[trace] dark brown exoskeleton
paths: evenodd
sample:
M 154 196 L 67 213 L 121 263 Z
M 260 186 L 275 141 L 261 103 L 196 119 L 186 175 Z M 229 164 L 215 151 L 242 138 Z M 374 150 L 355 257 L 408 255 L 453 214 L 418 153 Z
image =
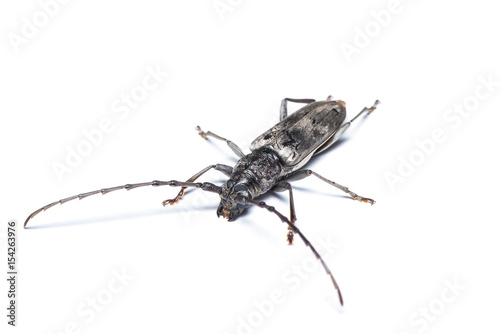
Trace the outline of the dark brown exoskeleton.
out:
M 246 156 L 236 144 L 209 131 L 205 133 L 197 126 L 198 134 L 204 138 L 212 137 L 226 142 L 239 159 L 234 168 L 223 164 L 210 165 L 194 175 L 185 182 L 175 181 L 156 181 L 132 184 L 98 190 L 69 197 L 49 204 L 33 212 L 26 220 L 24 226 L 37 214 L 55 205 L 97 194 L 103 194 L 122 189 L 128 190 L 145 186 L 164 186 L 183 187 L 175 198 L 163 201 L 163 205 L 176 203 L 183 197 L 185 188 L 192 187 L 219 194 L 221 200 L 216 214 L 232 221 L 238 218 L 244 210 L 252 205 L 264 208 L 278 216 L 288 227 L 287 240 L 289 244 L 293 244 L 294 234 L 298 234 L 308 247 L 309 246 L 330 277 L 338 294 L 340 302 L 343 306 L 343 300 L 338 286 L 328 267 L 314 247 L 295 225 L 296 220 L 292 188 L 290 182 L 299 180 L 312 175 L 350 195 L 354 200 L 374 204 L 374 200 L 362 197 L 352 192 L 348 188 L 327 179 L 311 170 L 302 168 L 313 156 L 323 151 L 336 142 L 357 118 L 376 109 L 378 99 L 371 108 L 365 108 L 349 122 L 343 124 L 346 116 L 345 103 L 339 100 L 334 101 L 329 97 L 324 101 L 315 102 L 311 99 L 293 99 L 285 98 L 282 102 L 280 112 L 280 122 L 254 140 L 250 147 L 251 153 Z M 285 191 L 289 191 L 290 215 L 289 219 L 264 202 L 255 199 L 268 191 Z M 205 182 L 195 182 L 199 177 L 211 169 L 218 170 L 230 178 L 220 186 Z M 304 107 L 287 117 L 287 102 L 308 103 Z

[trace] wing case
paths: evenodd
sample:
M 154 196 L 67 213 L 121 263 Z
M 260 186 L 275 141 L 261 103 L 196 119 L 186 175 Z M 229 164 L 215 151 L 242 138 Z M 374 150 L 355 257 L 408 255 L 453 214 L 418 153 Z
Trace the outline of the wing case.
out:
M 253 151 L 260 148 L 265 147 L 275 151 L 282 160 L 284 167 L 288 170 L 294 170 L 299 168 L 305 164 L 312 156 L 318 148 L 334 135 L 341 125 L 346 116 L 345 105 L 336 101 L 321 101 L 311 103 L 298 110 L 281 121 L 273 127 L 258 137 L 251 143 L 250 148 Z

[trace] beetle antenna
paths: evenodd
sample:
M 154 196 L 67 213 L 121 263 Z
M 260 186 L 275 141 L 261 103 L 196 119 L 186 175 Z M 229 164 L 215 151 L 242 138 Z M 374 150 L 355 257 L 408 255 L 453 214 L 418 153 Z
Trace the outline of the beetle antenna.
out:
M 326 272 L 328 276 L 329 275 L 334 286 L 337 291 L 340 303 L 343 307 L 343 299 L 339 287 L 330 270 L 320 255 L 314 247 L 299 229 L 293 224 L 289 220 L 289 219 L 279 212 L 272 206 L 267 205 L 264 201 L 258 201 L 242 197 L 236 199 L 245 203 L 249 203 L 255 206 L 266 209 L 276 215 L 293 230 L 293 232 L 299 235 L 304 242 L 312 251 L 318 260 L 320 261 Z
M 25 228 L 30 219 L 31 219 L 39 213 L 48 209 L 58 204 L 63 204 L 69 201 L 76 199 L 82 199 L 99 193 L 103 195 L 114 191 L 123 189 L 130 190 L 136 188 L 147 186 L 155 186 L 153 187 L 161 186 L 184 187 L 190 187 L 199 188 L 205 191 L 219 193 L 221 188 L 211 183 L 206 182 L 202 183 L 185 182 L 181 182 L 173 180 L 169 181 L 163 181 L 153 180 L 155 181 L 141 183 L 129 184 L 124 185 L 110 188 L 106 188 L 89 192 L 76 195 L 56 201 L 47 205 L 46 205 L 30 214 L 26 220 L 24 224 L 24 228 Z

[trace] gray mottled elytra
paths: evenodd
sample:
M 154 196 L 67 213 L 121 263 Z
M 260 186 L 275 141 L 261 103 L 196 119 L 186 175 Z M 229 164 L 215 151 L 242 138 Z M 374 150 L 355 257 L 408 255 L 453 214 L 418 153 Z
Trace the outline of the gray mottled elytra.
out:
M 245 155 L 241 149 L 234 143 L 209 131 L 204 132 L 197 127 L 200 136 L 204 138 L 210 137 L 224 141 L 239 158 L 235 167 L 219 164 L 211 165 L 203 169 L 184 182 L 176 181 L 158 181 L 130 184 L 88 192 L 66 198 L 49 204 L 33 212 L 26 220 L 24 226 L 37 214 L 59 204 L 97 194 L 104 194 L 122 189 L 128 190 L 146 186 L 163 186 L 182 187 L 175 198 L 163 201 L 163 205 L 176 203 L 183 197 L 185 188 L 192 187 L 219 194 L 221 200 L 217 210 L 217 217 L 222 216 L 230 221 L 237 219 L 245 209 L 252 205 L 266 209 L 276 215 L 288 225 L 287 240 L 289 244 L 293 244 L 294 234 L 298 234 L 320 262 L 331 279 L 338 294 L 341 305 L 343 305 L 343 299 L 339 288 L 330 270 L 314 247 L 295 225 L 296 219 L 292 189 L 290 182 L 300 180 L 312 175 L 350 195 L 353 199 L 374 205 L 374 200 L 362 197 L 352 192 L 346 187 L 327 179 L 311 170 L 302 168 L 313 156 L 325 150 L 338 140 L 354 121 L 364 114 L 371 113 L 379 103 L 378 99 L 372 107 L 364 109 L 349 122 L 343 124 L 346 116 L 345 103 L 340 100 L 333 101 L 330 95 L 325 101 L 316 101 L 312 99 L 295 99 L 285 98 L 282 102 L 280 110 L 280 122 L 254 140 L 250 146 L 251 153 Z M 285 191 L 289 191 L 290 220 L 274 208 L 255 198 L 269 191 Z M 198 178 L 211 169 L 218 170 L 230 178 L 220 186 L 205 182 L 195 182 Z M 287 102 L 306 103 L 304 107 L 289 116 L 287 114 Z

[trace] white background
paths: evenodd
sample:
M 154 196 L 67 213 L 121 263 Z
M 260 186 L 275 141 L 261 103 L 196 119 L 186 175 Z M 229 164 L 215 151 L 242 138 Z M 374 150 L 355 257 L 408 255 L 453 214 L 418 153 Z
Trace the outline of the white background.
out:
M 2 327 L 18 333 L 99 333 L 122 332 L 184 333 L 368 333 L 446 333 L 495 332 L 499 330 L 498 213 L 498 146 L 500 60 L 498 11 L 490 1 L 401 1 L 389 18 L 381 14 L 392 8 L 389 1 L 221 1 L 231 8 L 220 16 L 211 1 L 71 1 L 61 5 L 45 25 L 15 48 L 10 40 L 42 11 L 39 1 L 3 2 L 0 9 L 2 35 L 0 71 L 1 145 L 2 260 L 5 264 L 5 236 L 7 219 L 18 220 L 18 328 L 6 326 L 7 282 L 1 279 Z M 294 183 L 299 228 L 318 246 L 328 240 L 337 246 L 330 254 L 321 249 L 343 292 L 346 307 L 340 308 L 331 283 L 320 266 L 312 267 L 311 253 L 298 238 L 292 248 L 285 244 L 286 227 L 272 214 L 254 207 L 234 223 L 216 218 L 217 195 L 192 191 L 176 206 L 163 208 L 160 202 L 175 195 L 176 189 L 151 187 L 94 197 L 56 207 L 35 217 L 26 231 L 20 227 L 29 214 L 44 204 L 81 192 L 135 182 L 186 178 L 212 163 L 234 164 L 237 160 L 224 143 L 201 140 L 194 129 L 196 125 L 236 141 L 247 153 L 250 141 L 276 121 L 282 97 L 324 99 L 330 94 L 347 102 L 348 120 L 378 98 L 382 103 L 377 110 L 348 131 L 343 142 L 311 162 L 307 167 L 378 202 L 372 206 L 351 200 L 339 191 L 313 178 Z M 96 128 L 103 119 L 111 119 L 114 126 L 79 164 L 59 180 L 53 169 L 54 162 L 65 163 L 67 152 L 87 140 L 82 133 Z M 162 83 L 121 120 L 112 105 L 141 85 L 148 68 L 169 72 Z M 479 102 L 464 120 L 444 120 L 450 107 Z M 423 156 L 415 141 L 428 141 L 439 128 L 446 139 Z M 398 175 L 401 159 L 418 161 L 392 188 L 386 175 Z M 264 198 L 284 213 L 289 212 L 286 192 Z M 281 302 L 262 312 L 254 305 L 281 291 Z M 87 303 L 92 297 L 106 304 L 92 318 Z M 305 264 L 310 273 L 299 280 L 289 269 Z M 112 277 L 123 270 L 131 278 L 123 288 Z M 221 183 L 225 178 L 212 170 L 203 180 Z M 357 53 L 346 58 L 341 46 L 358 46 Z M 489 91 L 481 83 L 481 77 L 497 83 Z M 454 294 L 447 282 L 461 286 Z M 109 284 L 122 291 L 110 293 Z M 373 13 L 386 21 L 378 24 Z M 366 28 L 371 36 L 359 37 Z

